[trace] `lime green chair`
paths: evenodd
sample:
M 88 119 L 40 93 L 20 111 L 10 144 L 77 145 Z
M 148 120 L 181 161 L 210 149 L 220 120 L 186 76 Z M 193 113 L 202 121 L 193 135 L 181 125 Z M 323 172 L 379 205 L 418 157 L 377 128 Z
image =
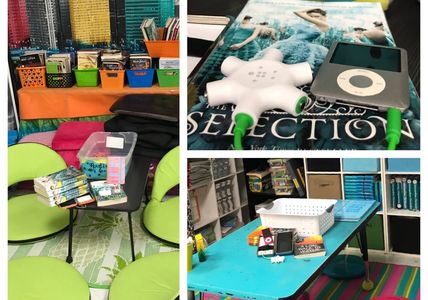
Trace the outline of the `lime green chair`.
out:
M 139 299 L 162 300 L 172 300 L 177 298 L 179 294 L 179 251 L 173 251 L 164 253 L 156 254 L 138 259 L 127 266 L 113 279 L 109 293 L 109 300 L 134 300 Z
M 150 200 L 143 212 L 143 225 L 149 233 L 164 241 L 174 244 L 179 244 L 179 197 L 164 197 L 168 191 L 179 183 L 179 146 L 170 151 L 162 158 L 157 167 L 154 178 L 153 188 Z
M 50 257 L 32 257 L 30 256 L 9 261 L 8 266 L 8 300 L 73 300 L 89 300 L 90 294 L 88 285 L 82 275 L 69 264 L 59 259 Z
M 66 228 L 69 223 L 69 214 L 67 210 L 63 210 L 57 207 L 50 207 L 38 200 L 35 193 L 31 193 L 23 195 L 11 197 L 8 202 L 8 241 L 11 243 L 19 243 L 32 242 L 52 236 Z M 33 179 L 37 177 L 44 176 L 66 168 L 66 164 L 60 155 L 46 146 L 35 143 L 23 143 L 8 147 L 8 187 L 19 182 Z

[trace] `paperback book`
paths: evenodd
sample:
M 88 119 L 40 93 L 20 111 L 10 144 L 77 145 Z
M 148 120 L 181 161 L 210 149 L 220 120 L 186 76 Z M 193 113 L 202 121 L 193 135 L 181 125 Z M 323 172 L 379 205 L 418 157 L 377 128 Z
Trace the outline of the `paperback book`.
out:
M 125 192 L 120 184 L 110 184 L 103 180 L 98 181 L 94 181 L 90 182 L 91 189 L 95 198 L 97 202 L 97 206 L 104 206 L 115 205 L 127 202 L 127 196 Z
M 300 241 L 297 241 L 294 246 L 294 257 L 298 259 L 304 259 L 322 256 L 326 256 L 326 250 L 324 245 L 322 236 L 318 235 L 306 238 Z
M 48 190 L 49 191 L 55 190 L 68 185 L 75 184 L 80 181 L 87 180 L 87 176 L 81 171 L 72 166 L 67 168 L 51 174 L 46 176 L 39 177 L 34 179 L 34 186 L 37 186 L 38 189 L 43 191 L 49 194 Z
M 189 82 L 189 101 L 190 105 L 188 116 L 188 149 L 193 150 L 233 150 L 233 124 L 231 117 L 235 106 L 228 104 L 210 107 L 205 96 L 207 83 L 225 78 L 219 69 L 222 63 L 228 56 L 235 56 L 246 61 L 262 57 L 268 48 L 275 48 L 281 51 L 284 57 L 283 62 L 289 64 L 308 62 L 315 77 L 329 49 L 335 41 L 340 41 L 389 46 L 396 46 L 383 11 L 379 3 L 346 2 L 325 2 L 281 0 L 249 0 L 239 15 L 226 31 Z M 341 104 L 334 104 L 317 100 L 310 93 L 310 85 L 298 87 L 308 93 L 310 98 L 301 116 L 295 117 L 281 110 L 271 110 L 263 113 L 255 127 L 248 131 L 243 141 L 243 148 L 250 150 L 285 150 L 290 149 L 315 150 L 382 150 L 386 149 L 385 135 L 387 118 L 385 113 L 370 107 Z M 410 107 L 402 113 L 402 132 L 401 141 L 397 149 L 411 150 L 420 148 L 420 100 L 415 88 L 409 78 Z M 315 8 L 323 10 L 328 26 L 321 28 L 302 17 L 304 12 Z M 361 33 L 361 28 L 367 31 L 377 30 L 382 38 L 372 39 Z M 256 27 L 259 32 L 254 39 Z

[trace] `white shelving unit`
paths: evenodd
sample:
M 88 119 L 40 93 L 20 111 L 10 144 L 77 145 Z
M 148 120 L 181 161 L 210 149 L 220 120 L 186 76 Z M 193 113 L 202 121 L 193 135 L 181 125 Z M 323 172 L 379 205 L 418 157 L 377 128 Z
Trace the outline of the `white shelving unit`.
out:
M 210 240 L 211 243 L 218 240 L 242 226 L 250 221 L 248 206 L 248 199 L 246 191 L 246 185 L 245 176 L 242 159 L 228 159 L 230 168 L 228 175 L 217 178 L 213 178 L 213 172 L 211 172 L 211 180 L 205 184 L 198 184 L 200 185 L 190 187 L 188 191 L 188 197 L 191 197 L 190 193 L 193 193 L 197 200 L 199 208 L 199 220 L 193 224 L 194 226 L 195 233 L 199 233 L 208 227 L 212 229 L 215 235 L 215 240 Z M 231 193 L 233 204 L 233 208 L 224 213 L 221 213 L 218 206 L 216 191 L 216 184 L 229 180 L 231 181 Z M 237 221 L 235 226 L 231 228 L 226 232 L 222 232 L 222 224 L 231 217 L 236 217 Z
M 390 204 L 390 187 L 389 183 L 392 176 L 409 176 L 420 175 L 420 172 L 391 172 L 387 170 L 387 158 L 379 159 L 380 165 L 380 170 L 376 172 L 370 171 L 354 172 L 344 171 L 343 163 L 343 159 L 340 159 L 340 171 L 308 171 L 307 166 L 307 159 L 304 160 L 305 170 L 305 179 L 308 183 L 308 175 L 340 175 L 341 181 L 341 195 L 343 200 L 345 196 L 344 187 L 344 175 L 379 175 L 382 183 L 382 210 L 376 214 L 382 216 L 384 249 L 380 250 L 369 249 L 369 255 L 371 260 L 387 263 L 399 263 L 416 266 L 419 266 L 420 262 L 420 255 L 400 252 L 395 252 L 392 246 L 390 218 L 392 216 L 408 218 L 420 218 L 420 212 L 408 210 L 392 208 Z M 359 249 L 353 248 L 348 246 L 345 251 L 349 253 L 359 253 Z M 306 185 L 307 195 L 309 195 L 309 184 Z

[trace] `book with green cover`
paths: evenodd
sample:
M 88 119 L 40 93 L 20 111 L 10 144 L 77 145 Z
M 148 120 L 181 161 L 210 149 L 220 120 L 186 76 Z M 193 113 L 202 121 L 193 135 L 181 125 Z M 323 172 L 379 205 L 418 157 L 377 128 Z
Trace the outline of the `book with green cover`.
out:
M 98 181 L 94 181 L 90 182 L 91 189 L 97 202 L 97 206 L 106 206 L 119 204 L 127 202 L 127 196 L 125 192 L 120 184 L 110 184 L 103 180 Z
M 46 176 L 39 177 L 34 179 L 34 185 L 46 191 L 53 190 L 87 179 L 87 176 L 81 171 L 72 166 L 67 168 L 51 174 Z

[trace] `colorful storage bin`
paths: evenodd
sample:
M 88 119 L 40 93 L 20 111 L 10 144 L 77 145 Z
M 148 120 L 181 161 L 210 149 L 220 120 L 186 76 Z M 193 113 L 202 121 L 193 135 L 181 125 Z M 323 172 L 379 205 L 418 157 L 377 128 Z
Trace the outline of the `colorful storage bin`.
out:
M 46 87 L 46 67 L 44 66 L 42 67 L 17 67 L 17 69 L 22 87 L 28 87 L 33 88 L 42 87 Z
M 75 83 L 75 78 L 73 73 L 69 73 L 49 74 L 48 72 L 47 77 L 47 87 L 50 88 L 68 88 L 72 87 Z
M 125 79 L 125 70 L 100 70 L 99 73 L 100 71 L 101 82 L 102 88 L 122 88 L 124 87 Z
M 126 70 L 127 77 L 128 79 L 128 83 L 129 87 L 133 88 L 146 87 L 150 87 L 153 85 L 154 69 L 145 69 L 143 70 Z
M 80 70 L 76 69 L 74 70 L 76 78 L 76 85 L 79 87 L 97 87 L 99 84 L 99 77 L 98 70 L 99 69 L 96 68 L 92 69 L 84 69 Z
M 159 69 L 155 71 L 157 71 L 157 75 L 160 88 L 161 87 L 178 87 L 179 85 L 179 70 L 177 69 L 163 69 L 161 70 Z

